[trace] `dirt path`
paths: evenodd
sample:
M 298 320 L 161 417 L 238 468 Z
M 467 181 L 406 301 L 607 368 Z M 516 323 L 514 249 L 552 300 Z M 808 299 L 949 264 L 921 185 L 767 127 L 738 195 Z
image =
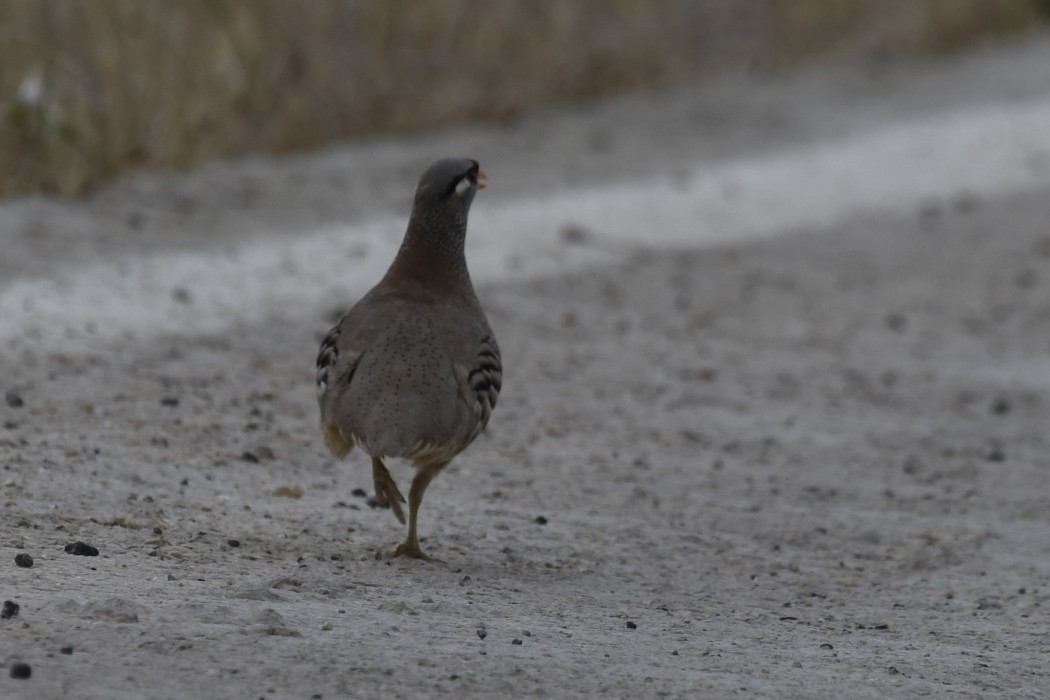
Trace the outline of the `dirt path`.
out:
M 227 331 L 40 349 L 28 337 L 0 354 L 0 463 L 3 467 L 0 596 L 21 606 L 16 616 L 0 621 L 0 664 L 29 663 L 31 679 L 0 678 L 4 698 L 681 697 L 850 698 L 919 697 L 1040 698 L 1050 690 L 1046 604 L 1050 597 L 1050 494 L 1046 489 L 1050 411 L 1050 193 L 1047 189 L 991 199 L 971 194 L 756 243 L 703 250 L 634 251 L 624 261 L 578 273 L 483 285 L 480 292 L 506 356 L 505 388 L 487 435 L 432 484 L 421 516 L 426 548 L 448 565 L 373 558 L 403 534 L 390 513 L 372 509 L 354 490 L 370 487 L 362 456 L 337 465 L 325 454 L 317 432 L 310 363 L 331 308 L 273 309 L 267 321 L 234 323 Z M 62 549 L 79 540 L 99 548 L 97 557 L 75 556 Z M 565 240 L 566 250 L 591 244 L 586 235 Z M 15 566 L 16 553 L 33 557 L 32 569 Z

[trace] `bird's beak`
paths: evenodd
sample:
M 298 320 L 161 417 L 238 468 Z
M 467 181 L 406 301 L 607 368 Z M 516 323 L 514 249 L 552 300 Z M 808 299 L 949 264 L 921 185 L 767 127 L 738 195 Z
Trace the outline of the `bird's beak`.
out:
M 487 177 L 483 171 L 479 169 L 476 177 L 477 187 L 478 190 L 484 190 L 487 186 Z

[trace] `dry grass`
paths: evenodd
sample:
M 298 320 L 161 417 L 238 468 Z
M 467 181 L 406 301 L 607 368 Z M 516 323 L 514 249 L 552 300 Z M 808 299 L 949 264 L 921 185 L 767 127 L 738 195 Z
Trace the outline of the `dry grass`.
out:
M 579 0 L 309 0 L 0 0 L 0 193 L 38 190 L 78 194 L 130 166 L 187 167 L 215 158 L 252 152 L 286 152 L 373 133 L 425 129 L 471 118 L 500 118 L 539 104 L 590 97 L 630 87 L 659 85 L 735 65 L 781 66 L 820 54 L 878 49 L 890 52 L 941 51 L 1036 24 L 1050 3 L 1042 0 Z

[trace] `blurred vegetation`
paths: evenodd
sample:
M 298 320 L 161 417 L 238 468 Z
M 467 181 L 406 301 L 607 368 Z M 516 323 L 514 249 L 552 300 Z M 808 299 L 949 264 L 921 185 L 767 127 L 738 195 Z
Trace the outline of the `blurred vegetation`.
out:
M 590 97 L 634 87 L 658 87 L 701 74 L 743 65 L 770 68 L 789 66 L 809 57 L 876 51 L 889 53 L 940 52 L 1037 25 L 1050 11 L 1048 0 L 433 0 L 0 0 L 0 193 L 39 191 L 78 194 L 130 167 L 187 167 L 215 158 L 255 152 L 281 153 L 374 133 L 427 129 L 471 118 L 503 118 L 535 105 Z

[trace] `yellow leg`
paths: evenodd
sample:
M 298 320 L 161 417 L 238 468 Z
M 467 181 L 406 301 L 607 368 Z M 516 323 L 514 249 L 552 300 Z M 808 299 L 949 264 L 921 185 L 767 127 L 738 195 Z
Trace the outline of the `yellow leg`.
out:
M 395 515 L 401 524 L 406 523 L 401 505 L 405 500 L 389 472 L 381 460 L 377 457 L 372 457 L 373 474 L 376 497 L 376 502 L 383 507 L 390 506 L 393 510 Z
M 391 557 L 406 556 L 428 560 L 438 561 L 427 555 L 421 550 L 417 535 L 417 527 L 418 511 L 425 491 L 431 481 L 448 463 L 441 463 L 421 466 L 411 485 L 409 497 L 409 530 L 407 539 L 395 549 Z

